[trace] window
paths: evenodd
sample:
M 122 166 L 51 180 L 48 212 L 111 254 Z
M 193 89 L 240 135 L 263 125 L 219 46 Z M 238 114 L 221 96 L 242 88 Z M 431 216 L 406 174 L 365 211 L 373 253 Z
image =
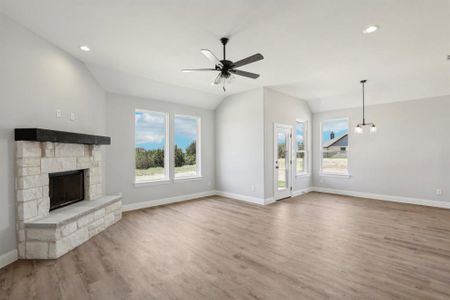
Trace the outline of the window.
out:
M 348 175 L 348 119 L 336 119 L 332 120 L 326 120 L 322 122 L 321 127 L 321 173 L 327 174 Z
M 199 136 L 200 128 L 200 119 L 196 117 L 179 115 L 174 115 L 174 144 L 175 174 L 175 178 L 184 178 L 200 176 L 200 140 Z
M 296 175 L 300 175 L 308 173 L 307 158 L 307 138 L 306 134 L 307 130 L 307 122 L 297 121 L 295 129 L 295 137 L 296 147 L 294 148 L 296 152 Z
M 173 178 L 177 179 L 197 177 L 201 177 L 200 156 L 200 137 L 201 119 L 193 116 L 174 115 L 173 122 L 174 127 L 173 146 L 173 156 L 169 157 L 169 124 L 169 114 L 167 113 L 139 110 L 135 110 L 135 183 L 140 183 L 164 181 L 165 182 Z M 174 161 L 174 167 L 169 170 L 169 161 Z
M 168 114 L 166 113 L 137 110 L 135 112 L 135 179 L 136 183 L 142 182 L 159 181 L 169 179 L 168 165 Z

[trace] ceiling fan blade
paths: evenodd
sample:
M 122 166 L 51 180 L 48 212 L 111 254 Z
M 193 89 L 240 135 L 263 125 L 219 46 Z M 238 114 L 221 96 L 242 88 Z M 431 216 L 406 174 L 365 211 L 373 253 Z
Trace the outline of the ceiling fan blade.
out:
M 215 80 L 214 79 L 213 85 L 217 85 L 220 84 L 221 80 L 221 75 L 223 74 L 219 73 Z
M 254 79 L 258 78 L 261 75 L 253 73 L 240 70 L 235 70 L 233 69 L 228 71 L 230 72 L 237 75 Z
M 264 57 L 259 53 L 258 53 L 238 61 L 233 64 L 233 68 L 237 68 L 248 64 L 253 63 L 260 60 L 264 59 Z
M 221 62 L 210 50 L 206 49 L 200 49 L 201 53 L 206 56 L 209 60 L 213 62 L 214 64 L 219 66 L 221 67 L 224 65 Z
M 182 72 L 191 72 L 206 71 L 217 71 L 216 69 L 208 68 L 200 68 L 196 69 L 182 69 Z

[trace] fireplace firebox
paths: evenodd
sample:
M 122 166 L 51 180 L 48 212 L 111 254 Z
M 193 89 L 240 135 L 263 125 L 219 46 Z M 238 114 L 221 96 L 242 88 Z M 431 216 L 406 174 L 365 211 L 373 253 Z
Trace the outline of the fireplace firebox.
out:
M 85 196 L 84 170 L 76 170 L 72 171 L 53 173 L 49 173 L 49 187 L 50 207 L 50 211 L 58 208 L 72 204 L 76 202 L 84 200 Z

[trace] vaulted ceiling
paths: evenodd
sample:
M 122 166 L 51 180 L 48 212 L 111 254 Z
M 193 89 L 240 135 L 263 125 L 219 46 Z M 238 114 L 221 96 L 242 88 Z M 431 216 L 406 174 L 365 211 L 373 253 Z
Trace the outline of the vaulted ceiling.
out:
M 450 0 L 237 0 L 223 1 L 201 0 L 76 0 L 0 0 L 0 11 L 85 62 L 105 89 L 115 92 L 174 101 L 201 107 L 214 108 L 224 96 L 258 87 L 266 86 L 308 101 L 314 111 L 349 107 L 361 104 L 359 79 L 367 79 L 367 103 L 383 103 L 450 94 L 450 61 L 446 59 L 450 52 Z M 203 47 L 221 55 L 221 46 L 218 39 L 223 36 L 230 37 L 227 54 L 234 61 L 258 52 L 262 53 L 266 59 L 241 69 L 261 74 L 258 80 L 238 77 L 225 94 L 220 87 L 210 85 L 216 75 L 212 73 L 181 73 L 182 68 L 213 67 L 199 51 Z M 363 35 L 362 30 L 371 24 L 380 25 L 379 31 Z M 93 51 L 81 52 L 78 46 L 87 44 Z

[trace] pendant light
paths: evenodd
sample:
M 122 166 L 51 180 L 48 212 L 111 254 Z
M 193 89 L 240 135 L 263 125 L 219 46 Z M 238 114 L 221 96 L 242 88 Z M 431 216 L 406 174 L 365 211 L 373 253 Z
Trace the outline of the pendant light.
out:
M 366 126 L 370 126 L 370 131 L 371 133 L 375 133 L 377 130 L 377 128 L 374 123 L 366 123 L 365 118 L 365 82 L 366 84 L 367 80 L 361 80 L 360 82 L 362 85 L 362 96 L 363 101 L 362 112 L 362 123 L 357 124 L 354 130 L 356 134 L 362 134 L 364 131 L 364 127 Z

